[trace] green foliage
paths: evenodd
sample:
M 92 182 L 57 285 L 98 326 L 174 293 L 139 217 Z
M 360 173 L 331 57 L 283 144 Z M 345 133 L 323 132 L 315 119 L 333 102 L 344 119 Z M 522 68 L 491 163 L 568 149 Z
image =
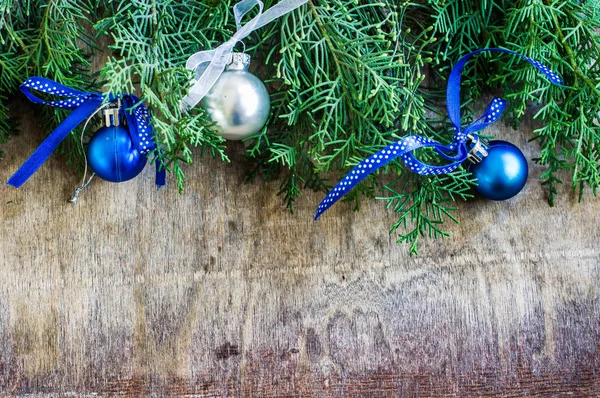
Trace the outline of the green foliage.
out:
M 412 173 L 405 171 L 395 183 L 386 185 L 384 189 L 390 192 L 390 196 L 377 198 L 388 201 L 387 208 L 391 207 L 398 215 L 398 221 L 393 225 L 391 233 L 401 228 L 408 231 L 399 233 L 398 243 L 410 243 L 410 255 L 418 254 L 418 242 L 420 237 L 438 238 L 450 235 L 440 228 L 447 218 L 457 223 L 458 221 L 451 213 L 458 209 L 453 203 L 458 199 L 465 200 L 471 196 L 469 192 L 473 182 L 470 178 L 470 173 L 462 169 L 446 175 L 432 176 L 428 178 L 418 177 Z M 395 190 L 391 187 L 395 185 L 401 189 Z
M 89 23 L 88 16 L 91 10 L 90 4 L 85 0 L 0 0 L 0 143 L 5 142 L 7 138 L 14 130 L 8 118 L 7 97 L 15 93 L 19 85 L 30 76 L 39 74 L 69 86 L 85 89 L 93 85 L 93 79 L 89 72 L 90 65 L 88 59 L 94 45 L 93 41 L 86 32 L 86 27 Z M 81 151 L 77 132 L 73 132 L 60 148 L 67 156 L 69 162 L 76 162 L 81 159 Z M 39 111 L 44 112 L 44 129 L 51 130 L 57 125 L 64 112 L 41 106 Z
M 177 178 L 179 189 L 183 192 L 185 175 L 180 164 L 192 162 L 192 147 L 201 147 L 202 151 L 209 150 L 212 155 L 228 161 L 225 151 L 224 140 L 216 135 L 211 128 L 212 122 L 201 112 L 184 113 L 180 109 L 180 102 L 186 93 L 191 75 L 184 67 L 186 59 L 200 48 L 211 48 L 226 40 L 233 32 L 228 24 L 232 23 L 231 5 L 227 2 L 183 2 L 176 0 L 107 0 L 107 17 L 97 22 L 95 28 L 99 35 L 110 35 L 113 43 L 108 47 L 113 52 L 100 75 L 107 81 L 106 88 L 109 92 L 117 94 L 122 92 L 135 93 L 144 100 L 150 111 L 156 134 L 155 138 L 162 152 L 154 153 Z
M 504 88 L 505 98 L 510 99 L 513 123 L 516 128 L 526 109 L 532 103 L 542 104 L 533 117 L 540 122 L 541 127 L 535 130 L 533 140 L 537 141 L 541 149 L 537 162 L 547 167 L 542 177 L 547 188 L 550 204 L 554 205 L 558 184 L 562 183 L 558 175 L 563 169 L 572 172 L 573 188 L 577 190 L 581 199 L 586 187 L 590 187 L 595 196 L 598 187 L 600 159 L 598 155 L 599 131 L 597 116 L 600 112 L 600 4 L 599 0 L 579 1 L 549 0 L 524 0 L 512 1 L 490 0 L 478 7 L 479 1 L 433 1 L 436 12 L 433 17 L 436 34 L 445 37 L 434 49 L 436 64 L 445 65 L 447 58 L 454 60 L 470 49 L 487 46 L 500 46 L 512 49 L 549 65 L 565 79 L 565 87 L 556 87 L 542 80 L 536 70 L 526 63 L 514 57 L 482 57 L 486 65 L 479 63 L 470 64 L 483 71 L 479 73 L 469 72 L 471 76 L 477 75 L 487 77 L 477 80 L 478 85 L 470 86 L 469 96 L 478 98 L 482 86 Z M 464 24 L 460 18 L 470 21 Z
M 284 168 L 286 175 L 280 191 L 291 210 L 295 198 L 301 192 L 299 184 L 304 188 L 323 190 L 324 184 L 318 173 L 344 169 L 389 143 L 408 129 L 423 131 L 423 100 L 417 89 L 423 78 L 420 72 L 423 62 L 418 52 L 407 49 L 406 36 L 400 29 L 406 7 L 397 6 L 395 2 L 368 2 L 357 8 L 353 1 L 337 1 L 324 3 L 309 1 L 307 5 L 281 20 L 281 34 L 267 47 L 272 49 L 267 57 L 267 76 L 274 76 L 273 82 L 277 89 L 273 96 L 273 123 L 277 128 L 263 131 L 250 146 L 249 153 L 259 160 L 260 165 L 269 175 Z
M 481 54 L 468 63 L 462 89 L 464 124 L 471 120 L 488 89 L 504 89 L 504 97 L 511 100 L 510 119 L 516 127 L 530 105 L 539 104 L 534 116 L 540 127 L 531 135 L 541 149 L 537 161 L 547 168 L 543 178 L 553 204 L 562 172 L 571 172 L 573 185 L 581 197 L 588 186 L 595 195 L 599 183 L 600 43 L 600 1 L 594 0 L 423 0 L 412 2 L 361 0 L 335 0 L 324 2 L 313 1 L 253 33 L 244 43 L 254 59 L 255 73 L 268 83 L 273 111 L 265 129 L 246 141 L 248 157 L 256 165 L 249 177 L 260 175 L 281 185 L 278 193 L 292 213 L 295 202 L 305 189 L 322 191 L 363 159 L 406 134 L 421 134 L 446 143 L 452 138 L 444 110 L 445 80 L 453 63 L 469 51 L 485 47 L 506 47 L 548 64 L 565 78 L 565 87 L 554 87 L 518 57 L 498 54 Z M 228 161 L 224 141 L 215 134 L 211 120 L 199 109 L 183 114 L 178 105 L 188 89 L 192 74 L 183 67 L 187 58 L 200 49 L 210 49 L 229 39 L 235 31 L 231 0 L 191 1 L 163 0 L 0 0 L 0 144 L 13 130 L 7 118 L 7 98 L 16 93 L 19 84 L 31 75 L 42 75 L 85 90 L 95 85 L 96 76 L 89 73 L 90 54 L 109 57 L 99 73 L 106 92 L 134 92 L 149 106 L 160 150 L 153 155 L 162 159 L 183 192 L 185 176 L 182 164 L 191 163 L 194 148 Z M 358 209 L 361 197 L 377 197 L 399 216 L 391 231 L 415 253 L 421 237 L 446 237 L 443 223 L 455 220 L 456 201 L 467 199 L 473 182 L 468 172 L 462 168 L 446 176 L 423 177 L 410 173 L 399 160 L 364 181 L 345 199 Z M 73 139 L 62 147 L 70 160 L 79 159 L 80 148 Z M 54 117 L 44 118 L 53 126 L 62 115 L 53 110 L 39 108 Z M 423 161 L 440 162 L 432 151 L 418 153 Z M 266 9 L 278 1 L 268 0 Z M 93 41 L 86 32 L 97 36 Z
M 597 120 L 600 110 L 600 36 L 598 32 L 600 3 L 596 1 L 586 2 L 546 1 L 531 2 L 517 1 L 507 11 L 507 21 L 506 42 L 523 49 L 525 54 L 553 65 L 563 76 L 567 87 L 564 91 L 550 86 L 538 86 L 530 72 L 520 65 L 514 65 L 512 74 L 502 73 L 497 78 L 503 83 L 513 78 L 523 82 L 522 86 L 509 88 L 507 98 L 514 100 L 515 116 L 523 114 L 528 101 L 539 101 L 545 105 L 534 116 L 544 124 L 535 131 L 535 137 L 542 149 L 538 162 L 547 166 L 547 171 L 543 174 L 544 182 L 548 186 L 550 203 L 554 204 L 556 185 L 560 181 L 556 175 L 559 170 L 569 170 L 573 176 L 573 187 L 578 190 L 581 199 L 585 186 L 591 187 L 595 196 L 598 187 L 600 158 L 598 151 L 600 127 Z M 528 34 L 518 28 L 525 23 Z

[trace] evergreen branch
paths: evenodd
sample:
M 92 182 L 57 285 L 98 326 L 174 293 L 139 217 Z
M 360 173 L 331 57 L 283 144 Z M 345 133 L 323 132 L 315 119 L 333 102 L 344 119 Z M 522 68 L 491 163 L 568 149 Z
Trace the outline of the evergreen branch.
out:
M 541 150 L 535 160 L 546 167 L 542 177 L 551 204 L 555 203 L 562 172 L 571 173 L 573 187 L 581 199 L 586 189 L 596 194 L 600 181 L 600 132 L 597 117 L 600 112 L 600 11 L 598 0 L 455 0 L 407 2 L 364 0 L 335 0 L 324 2 L 310 0 L 308 4 L 252 33 L 245 43 L 254 60 L 254 73 L 268 83 L 273 108 L 267 126 L 246 141 L 248 157 L 257 165 L 248 178 L 261 173 L 266 180 L 280 179 L 279 193 L 286 207 L 293 212 L 295 201 L 305 189 L 327 191 L 329 178 L 337 179 L 360 161 L 391 142 L 409 134 L 420 134 L 447 144 L 452 137 L 443 108 L 445 80 L 453 64 L 467 52 L 484 47 L 505 47 L 543 62 L 564 76 L 566 87 L 552 87 L 530 65 L 515 57 L 482 54 L 466 65 L 462 94 L 463 123 L 469 123 L 481 104 L 480 97 L 489 89 L 504 88 L 504 96 L 511 101 L 510 118 L 516 128 L 533 101 L 538 105 L 533 117 L 538 125 L 532 136 Z M 232 12 L 233 0 L 218 0 L 182 2 L 173 0 L 0 0 L 0 144 L 15 130 L 8 118 L 7 99 L 18 92 L 19 84 L 34 73 L 82 90 L 93 88 L 96 76 L 89 72 L 89 56 L 99 51 L 88 33 L 91 25 L 99 36 L 111 37 L 109 60 L 100 73 L 110 94 L 136 93 L 149 108 L 159 149 L 154 153 L 177 179 L 179 190 L 184 190 L 183 164 L 192 162 L 194 149 L 228 161 L 223 139 L 215 134 L 213 122 L 200 108 L 183 115 L 178 106 L 188 89 L 192 75 L 183 68 L 186 58 L 201 49 L 211 49 L 230 38 L 236 29 Z M 424 178 L 409 173 L 400 162 L 393 162 L 381 172 L 366 179 L 344 200 L 358 210 L 362 196 L 372 197 L 383 186 L 388 204 L 399 216 L 392 229 L 415 255 L 421 237 L 446 237 L 444 222 L 455 221 L 453 201 L 468 199 L 473 180 L 463 168 L 446 176 Z M 61 146 L 70 163 L 81 164 L 77 131 Z M 67 112 L 43 108 L 48 132 Z M 432 150 L 418 150 L 420 160 L 435 164 L 443 162 Z M 393 182 L 381 182 L 383 174 L 399 176 Z M 266 0 L 266 9 L 278 0 Z M 100 12 L 100 20 L 90 20 Z
M 183 191 L 185 175 L 179 163 L 192 163 L 192 147 L 200 147 L 203 154 L 207 149 L 212 155 L 228 161 L 222 139 L 215 134 L 212 128 L 213 124 L 203 112 L 195 111 L 189 114 L 183 114 L 179 107 L 189 85 L 190 73 L 183 68 L 186 58 L 202 47 L 208 48 L 214 46 L 218 38 L 225 37 L 231 29 L 220 25 L 231 19 L 227 3 L 216 8 L 197 2 L 182 3 L 174 0 L 154 1 L 141 0 L 127 1 L 112 1 L 111 15 L 95 24 L 99 34 L 111 34 L 114 42 L 110 47 L 114 55 L 104 67 L 101 75 L 107 79 L 107 91 L 115 93 L 140 91 L 140 95 L 149 105 L 156 141 L 160 149 L 155 154 L 177 178 L 179 189 Z
M 522 115 L 528 99 L 546 103 L 533 117 L 546 125 L 534 132 L 541 147 L 541 155 L 537 160 L 548 167 L 543 176 L 545 183 L 549 188 L 549 202 L 554 205 L 557 183 L 562 182 L 555 174 L 562 170 L 571 170 L 573 177 L 573 188 L 578 191 L 580 200 L 587 185 L 595 195 L 598 185 L 599 162 L 597 156 L 598 128 L 594 119 L 587 116 L 600 113 L 600 67 L 597 61 L 600 56 L 600 36 L 596 30 L 598 23 L 588 5 L 571 2 L 539 0 L 525 5 L 518 2 L 509 11 L 509 29 L 512 33 L 507 39 L 529 56 L 546 61 L 562 74 L 567 86 L 564 93 L 545 82 L 538 82 L 534 72 L 524 72 L 522 66 L 511 70 L 518 76 L 517 81 L 527 81 L 519 87 L 508 87 L 509 95 L 513 100 L 517 116 Z M 525 33 L 520 25 L 525 12 L 529 22 Z M 515 80 L 514 74 L 504 73 L 500 78 L 507 81 Z M 556 100 L 564 96 L 564 101 L 557 104 Z
M 89 23 L 88 16 L 92 9 L 85 0 L 53 0 L 48 2 L 40 0 L 6 1 L 0 5 L 0 89 L 0 97 L 7 97 L 3 93 L 14 94 L 21 83 L 32 75 L 42 75 L 66 85 L 82 89 L 89 88 L 92 84 L 92 78 L 89 72 L 90 65 L 88 59 L 95 47 L 85 28 Z M 82 150 L 79 144 L 79 132 L 72 132 L 58 149 L 67 156 L 67 163 L 81 166 Z M 52 131 L 65 116 L 65 112 L 44 108 L 43 129 L 48 132 Z M 12 129 L 10 123 L 0 123 L 0 142 L 4 141 Z M 7 115 L 3 104 L 0 108 L 0 116 L 5 122 Z
M 399 216 L 398 220 L 392 227 L 390 234 L 401 228 L 409 231 L 398 235 L 398 243 L 410 243 L 410 255 L 418 254 L 418 242 L 421 237 L 438 238 L 449 236 L 441 227 L 446 218 L 457 223 L 460 221 L 451 213 L 457 210 L 456 206 L 448 205 L 459 199 L 465 200 L 473 196 L 469 193 L 473 182 L 469 177 L 469 173 L 462 169 L 446 175 L 427 177 L 418 176 L 407 171 L 401 174 L 398 180 L 386 185 L 383 189 L 392 195 L 375 199 L 387 201 L 387 208 L 393 208 Z M 393 185 L 397 186 L 401 189 L 393 189 Z

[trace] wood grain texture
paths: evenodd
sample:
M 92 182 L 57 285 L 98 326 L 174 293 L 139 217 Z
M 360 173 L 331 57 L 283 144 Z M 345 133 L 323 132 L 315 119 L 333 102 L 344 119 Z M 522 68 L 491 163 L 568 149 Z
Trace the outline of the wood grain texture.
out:
M 422 243 L 419 257 L 409 258 L 406 246 L 397 245 L 387 232 L 395 217 L 380 202 L 366 201 L 360 214 L 339 203 L 317 222 L 311 220 L 322 194 L 306 193 L 299 201 L 296 215 L 287 214 L 276 194 L 277 185 L 258 181 L 251 185 L 241 185 L 248 169 L 241 144 L 230 144 L 231 165 L 201 157 L 185 170 L 189 178 L 185 195 L 179 195 L 173 182 L 165 189 L 155 190 L 151 166 L 136 180 L 118 185 L 96 180 L 75 205 L 67 203 L 80 179 L 55 154 L 21 190 L 0 185 L 0 392 L 6 394 L 192 395 L 207 396 L 550 396 L 600 396 L 599 201 L 587 193 L 581 205 L 566 186 L 555 209 L 548 206 L 538 180 L 542 169 L 532 165 L 526 191 L 507 203 L 473 200 L 462 205 L 459 225 L 451 226 L 452 238 Z M 22 134 L 11 139 L 0 162 L 0 181 L 5 181 L 44 138 L 35 111 L 25 102 L 11 105 L 20 116 Z M 537 147 L 525 141 L 532 126 L 524 125 L 521 135 L 499 124 L 493 132 L 518 144 L 531 159 Z

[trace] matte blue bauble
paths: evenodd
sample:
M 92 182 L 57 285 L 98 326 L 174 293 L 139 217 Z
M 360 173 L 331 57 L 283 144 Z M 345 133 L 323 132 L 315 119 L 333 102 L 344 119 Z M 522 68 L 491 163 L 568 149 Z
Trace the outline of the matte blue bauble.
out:
M 519 148 L 508 142 L 499 140 L 489 141 L 488 155 L 479 163 L 470 166 L 470 170 L 477 181 L 478 185 L 475 189 L 479 194 L 488 199 L 493 200 L 505 200 L 514 196 L 520 192 L 525 185 L 528 174 L 528 165 L 525 157 Z
M 144 168 L 147 160 L 146 156 L 141 155 L 134 146 L 128 131 L 124 126 L 111 126 L 102 128 L 95 133 L 88 144 L 87 153 L 88 161 L 91 168 L 100 178 L 112 182 L 120 182 L 127 181 L 137 176 Z

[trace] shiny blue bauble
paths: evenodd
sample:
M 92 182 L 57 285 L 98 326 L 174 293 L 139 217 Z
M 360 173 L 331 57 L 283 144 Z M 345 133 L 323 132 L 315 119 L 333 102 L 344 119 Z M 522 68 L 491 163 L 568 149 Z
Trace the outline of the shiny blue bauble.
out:
M 88 144 L 87 153 L 88 162 L 92 170 L 102 179 L 112 182 L 123 182 L 134 178 L 144 169 L 147 160 L 146 156 L 140 154 L 134 146 L 128 131 L 124 126 L 111 126 L 102 128 L 95 133 Z
M 477 181 L 478 185 L 474 188 L 479 194 L 488 199 L 493 200 L 505 200 L 514 196 L 520 192 L 525 185 L 528 174 L 528 165 L 525 157 L 518 147 L 508 142 L 499 140 L 489 141 L 488 155 L 480 163 L 471 165 L 470 170 Z

